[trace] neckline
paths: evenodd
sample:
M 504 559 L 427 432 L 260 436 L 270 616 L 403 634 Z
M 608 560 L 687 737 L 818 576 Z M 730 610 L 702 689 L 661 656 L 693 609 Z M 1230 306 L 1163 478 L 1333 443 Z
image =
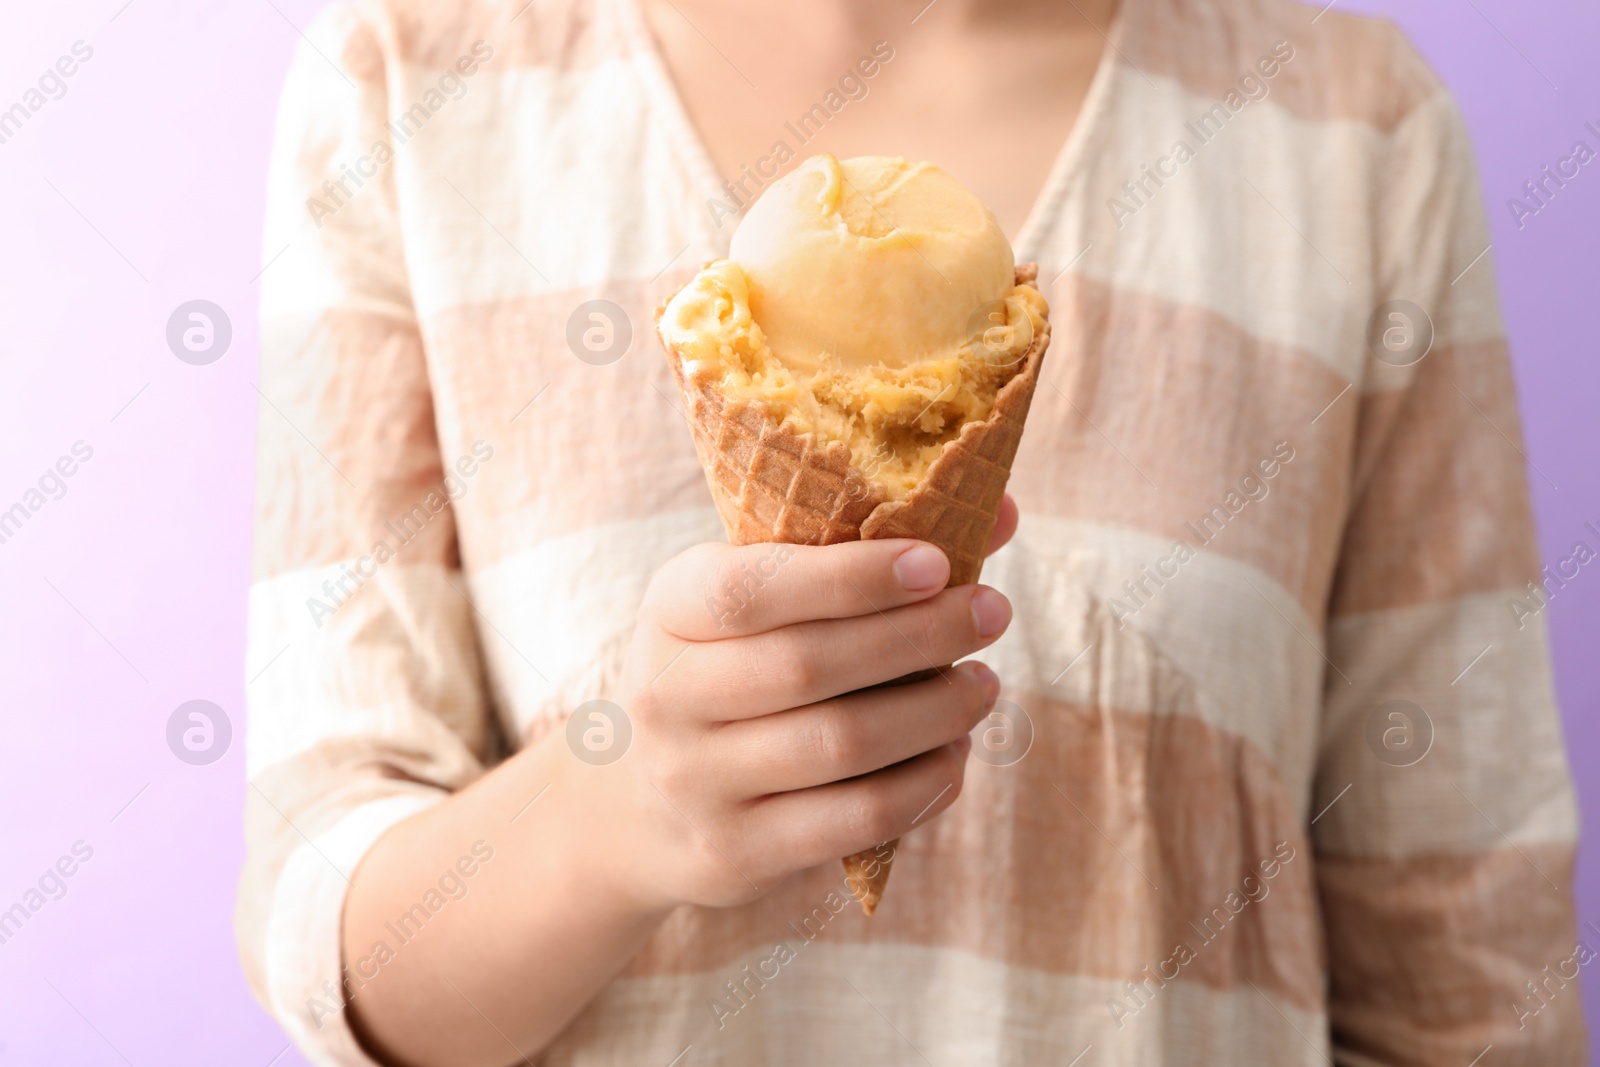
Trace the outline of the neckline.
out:
M 1080 168 L 1089 143 L 1110 108 L 1111 87 L 1130 19 L 1129 11 L 1141 0 L 1120 0 L 1108 31 L 1101 31 L 1105 41 L 1083 102 L 1011 246 L 1018 262 L 1038 261 L 1034 247 L 1072 175 Z M 641 0 L 613 0 L 631 53 L 639 59 L 648 91 L 664 114 L 685 163 L 706 189 L 721 190 L 725 182 L 706 141 L 691 116 L 645 16 Z M 724 252 L 728 238 L 719 229 L 713 242 Z
M 642 6 L 644 0 L 613 0 L 631 54 L 639 59 L 647 90 L 669 124 L 669 132 L 687 166 L 694 172 L 693 180 L 708 190 L 722 190 L 726 182 L 712 156 L 705 139 L 693 122 L 649 25 Z M 719 252 L 725 253 L 729 235 L 717 228 L 712 240 Z
M 1115 72 L 1131 18 L 1130 12 L 1141 0 L 1119 0 L 1113 20 L 1108 30 L 1101 33 L 1105 41 L 1094 73 L 1079 112 L 1066 136 L 1033 204 L 1012 243 L 1017 262 L 1038 262 L 1038 251 L 1034 247 L 1061 198 L 1070 179 L 1081 167 L 1089 145 L 1109 111 Z

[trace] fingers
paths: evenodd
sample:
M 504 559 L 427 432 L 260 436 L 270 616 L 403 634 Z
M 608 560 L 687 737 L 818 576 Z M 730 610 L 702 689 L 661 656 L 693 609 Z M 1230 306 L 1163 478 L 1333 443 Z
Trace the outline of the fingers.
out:
M 744 719 L 808 705 L 923 671 L 942 667 L 992 644 L 1011 622 L 1011 606 L 1004 596 L 989 587 L 969 585 L 945 590 L 927 601 L 851 618 L 806 622 L 737 640 L 690 645 L 673 669 L 672 700 L 681 712 L 710 721 Z
M 777 794 L 759 801 L 749 812 L 749 830 L 771 844 L 775 853 L 786 857 L 794 870 L 829 862 L 902 836 L 933 819 L 959 797 L 970 742 L 964 738 L 867 776 L 813 788 Z
M 993 554 L 1006 544 L 1016 532 L 1019 520 L 1019 510 L 1015 500 L 1007 493 L 1002 499 L 995 527 L 985 552 L 985 556 Z
M 984 664 L 970 662 L 945 670 L 943 676 L 916 683 L 872 689 L 748 721 L 730 723 L 713 734 L 709 744 L 713 762 L 724 768 L 730 795 L 745 798 L 821 785 L 876 771 L 956 740 L 975 728 L 1000 692 L 1000 679 Z
M 949 563 L 939 548 L 905 539 L 843 543 L 824 547 L 771 544 L 740 546 L 701 544 L 674 558 L 657 573 L 646 596 L 645 610 L 664 630 L 684 640 L 709 641 L 760 633 L 809 620 L 846 618 L 893 608 L 929 598 L 943 588 L 949 576 Z

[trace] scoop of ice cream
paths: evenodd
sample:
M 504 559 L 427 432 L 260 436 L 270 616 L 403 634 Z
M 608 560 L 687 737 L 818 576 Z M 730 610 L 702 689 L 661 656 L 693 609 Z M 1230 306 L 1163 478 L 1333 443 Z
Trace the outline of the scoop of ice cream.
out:
M 998 306 L 1014 286 L 1013 250 L 987 207 L 948 173 L 928 163 L 888 157 L 861 157 L 840 161 L 828 154 L 810 158 L 761 194 L 732 237 L 729 257 L 748 277 L 750 311 L 776 358 L 797 371 L 816 371 L 829 353 L 845 371 L 877 364 L 895 367 L 952 356 L 971 339 L 976 318 L 984 327 L 1006 321 Z
M 819 155 L 764 192 L 734 235 L 729 259 L 711 262 L 661 308 L 657 324 L 660 338 L 679 361 L 690 388 L 713 387 L 729 402 L 760 401 L 775 418 L 800 432 L 847 444 L 862 475 L 886 487 L 890 499 L 903 499 L 925 476 L 932 462 L 966 423 L 987 418 L 1002 387 L 1017 373 L 1047 320 L 1048 304 L 1033 284 L 1017 284 L 1011 249 L 986 208 L 947 174 L 929 164 L 874 157 L 843 161 Z
M 690 386 L 712 384 L 729 402 L 760 400 L 776 419 L 803 433 L 816 433 L 822 440 L 845 442 L 863 476 L 886 487 L 889 499 L 903 499 L 925 476 L 933 460 L 966 422 L 987 418 L 1000 388 L 1017 373 L 1049 310 L 1044 297 L 1032 285 L 1015 285 L 997 302 L 983 334 L 945 355 L 896 367 L 879 364 L 845 369 L 832 360 L 813 372 L 778 360 L 751 311 L 749 282 L 740 265 L 723 259 L 709 264 L 662 307 L 657 325 L 661 339 L 678 357 Z

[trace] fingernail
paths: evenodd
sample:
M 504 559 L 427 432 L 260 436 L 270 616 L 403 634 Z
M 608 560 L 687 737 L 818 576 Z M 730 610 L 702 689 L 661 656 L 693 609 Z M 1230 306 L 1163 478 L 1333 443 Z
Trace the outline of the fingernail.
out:
M 974 593 L 971 603 L 971 609 L 979 636 L 985 638 L 993 636 L 1005 629 L 1012 616 L 1012 610 L 1008 600 L 997 591 L 987 587 L 979 587 Z
M 912 592 L 921 592 L 943 588 L 949 574 L 948 564 L 943 553 L 932 545 L 918 544 L 906 550 L 893 562 L 893 571 L 896 579 L 903 589 Z
M 986 710 L 993 708 L 1001 689 L 1001 681 L 998 675 L 985 664 L 974 662 L 972 668 L 975 676 L 980 685 L 984 698 Z

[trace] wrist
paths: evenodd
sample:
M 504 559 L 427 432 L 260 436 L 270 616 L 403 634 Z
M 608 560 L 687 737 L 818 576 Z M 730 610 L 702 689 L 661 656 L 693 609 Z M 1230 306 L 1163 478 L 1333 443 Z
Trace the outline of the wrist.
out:
M 663 880 L 650 874 L 661 871 L 645 820 L 636 806 L 630 804 L 637 784 L 617 765 L 594 766 L 576 758 L 567 745 L 564 731 L 556 731 L 514 757 L 520 800 L 508 812 L 519 851 L 546 857 L 545 866 L 556 869 L 589 909 L 602 908 L 624 924 L 660 922 L 683 902 L 664 890 Z

